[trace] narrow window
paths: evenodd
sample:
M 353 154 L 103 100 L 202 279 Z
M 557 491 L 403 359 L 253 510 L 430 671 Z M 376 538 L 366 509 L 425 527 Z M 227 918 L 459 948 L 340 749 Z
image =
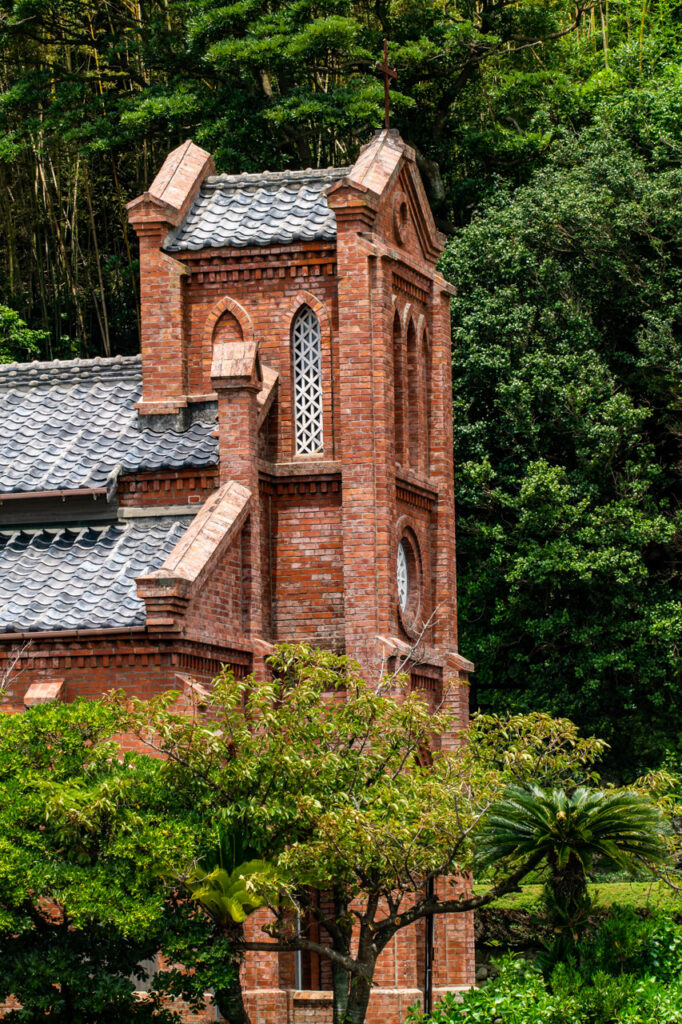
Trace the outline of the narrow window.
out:
M 401 326 L 399 316 L 396 311 L 393 326 L 393 365 L 394 387 L 394 418 L 395 452 L 396 461 L 401 465 L 404 461 L 404 401 L 403 368 L 403 352 Z
M 415 469 L 419 468 L 419 456 L 423 441 L 422 435 L 421 392 L 419 377 L 420 373 L 420 367 L 418 358 L 416 333 L 413 321 L 410 319 L 407 334 L 407 363 L 408 385 L 408 426 L 409 464 L 411 468 Z
M 292 337 L 296 450 L 297 455 L 323 453 L 323 414 L 320 323 L 314 312 L 307 306 L 303 306 L 294 320 Z
M 427 332 L 424 331 L 422 342 L 423 348 L 424 390 L 424 432 L 425 454 L 425 467 L 427 476 L 430 472 L 431 455 L 430 451 L 431 433 L 431 380 L 432 368 L 431 349 Z

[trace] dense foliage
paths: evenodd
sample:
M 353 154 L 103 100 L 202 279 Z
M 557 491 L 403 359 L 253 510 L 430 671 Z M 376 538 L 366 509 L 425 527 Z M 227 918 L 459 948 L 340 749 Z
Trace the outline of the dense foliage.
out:
M 428 1018 L 415 1011 L 407 1018 L 411 1024 L 494 1024 L 501 1019 L 507 1024 L 664 1024 L 676 1024 L 682 1020 L 682 929 L 664 916 L 642 920 L 632 913 L 614 908 L 611 915 L 585 944 L 583 961 L 579 967 L 569 962 L 556 967 L 548 981 L 528 962 L 507 955 L 501 962 L 498 975 L 483 987 L 466 993 L 461 1001 L 446 997 Z
M 59 354 L 75 340 L 82 354 L 136 349 L 136 242 L 126 229 L 125 203 L 145 189 L 166 152 L 189 135 L 214 153 L 220 172 L 349 162 L 383 118 L 383 89 L 374 67 L 386 36 L 399 77 L 394 93 L 394 123 L 415 149 L 441 225 L 464 222 L 496 174 L 518 183 L 543 159 L 558 126 L 589 119 L 594 95 L 614 81 L 618 45 L 630 52 L 629 74 L 645 78 L 676 51 L 676 13 L 667 0 L 646 5 L 630 0 L 598 18 L 592 4 L 553 0 L 538 6 L 533 0 L 450 0 L 446 5 L 428 0 L 287 0 L 226 3 L 218 0 L 1 0 L 0 5 L 0 301 L 14 307 L 31 326 L 50 330 L 46 352 Z
M 190 856 L 192 848 L 187 828 L 169 813 L 168 800 L 158 784 L 158 767 L 149 759 L 118 759 L 118 746 L 111 739 L 117 720 L 113 712 L 92 701 L 66 706 L 41 706 L 21 716 L 0 715 L 0 1002 L 13 995 L 22 1004 L 4 1019 L 22 1024 L 44 1019 L 67 1024 L 76 1021 L 111 1024 L 121 1020 L 166 1022 L 177 1019 L 162 1009 L 156 998 L 141 1002 L 134 997 L 134 980 L 140 964 L 158 951 L 165 887 L 160 876 L 180 856 Z
M 469 895 L 456 884 L 427 884 L 472 868 L 475 832 L 490 805 L 514 779 L 528 783 L 534 776 L 568 788 L 586 780 L 602 743 L 578 737 L 573 726 L 538 715 L 511 720 L 486 717 L 457 751 L 423 755 L 433 738 L 454 726 L 447 713 L 435 712 L 398 677 L 377 689 L 366 684 L 353 662 L 327 652 L 283 647 L 274 659 L 275 681 L 236 680 L 227 672 L 217 679 L 206 709 L 190 708 L 173 694 L 130 704 L 123 695 L 65 705 L 44 705 L 0 721 L 0 999 L 14 993 L 23 1005 L 11 1019 L 68 1021 L 173 1020 L 161 995 L 181 995 L 200 1006 L 208 989 L 233 1024 L 248 1024 L 237 970 L 246 950 L 308 950 L 328 958 L 333 968 L 335 1022 L 363 1024 L 376 958 L 401 928 L 430 914 L 455 913 L 493 902 L 540 863 L 541 853 L 519 858 L 482 891 Z M 150 1000 L 135 1001 L 131 977 L 138 965 L 159 949 L 167 957 Z M 245 916 L 266 903 L 273 914 L 268 929 L 247 938 Z M 162 758 L 124 751 L 116 738 L 133 733 Z M 501 749 L 506 736 L 510 755 L 492 762 L 486 752 Z M 320 903 L 320 890 L 334 898 Z
M 682 79 L 674 70 L 656 91 L 624 101 L 605 101 L 593 128 L 557 144 L 545 168 L 512 195 L 503 187 L 449 246 L 445 266 L 460 290 L 454 305 L 455 427 L 462 629 L 468 654 L 477 661 L 476 694 L 481 707 L 542 708 L 566 716 L 613 741 L 621 768 L 658 760 L 682 726 L 679 638 L 682 634 L 680 560 L 682 308 L 679 301 L 682 270 L 682 173 L 671 137 L 682 97 Z

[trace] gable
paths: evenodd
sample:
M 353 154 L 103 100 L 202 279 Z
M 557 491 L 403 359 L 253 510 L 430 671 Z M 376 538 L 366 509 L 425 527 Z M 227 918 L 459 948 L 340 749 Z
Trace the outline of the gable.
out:
M 444 236 L 437 230 L 417 166 L 415 151 L 404 143 L 397 131 L 389 129 L 377 132 L 372 140 L 361 152 L 355 164 L 345 178 L 330 187 L 327 194 L 328 203 L 337 213 L 337 218 L 344 215 L 344 210 L 355 211 L 356 218 L 360 209 L 364 207 L 366 224 L 390 247 L 400 246 L 433 266 L 437 262 L 445 242 Z

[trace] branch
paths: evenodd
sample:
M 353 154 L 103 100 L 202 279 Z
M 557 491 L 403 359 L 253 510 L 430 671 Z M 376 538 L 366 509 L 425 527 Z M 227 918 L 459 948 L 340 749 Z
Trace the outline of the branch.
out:
M 422 900 L 399 917 L 400 925 L 389 917 L 375 927 L 377 933 L 388 933 L 386 941 L 399 929 L 432 914 L 462 913 L 478 909 L 491 903 L 510 892 L 517 890 L 520 881 L 541 862 L 543 856 L 537 855 L 525 862 L 515 871 L 484 894 L 467 898 L 443 900 L 433 897 Z
M 246 951 L 281 952 L 290 952 L 300 950 L 314 952 L 342 966 L 348 971 L 356 975 L 370 979 L 372 972 L 366 967 L 350 956 L 338 952 L 332 948 L 302 937 L 297 937 L 290 940 L 281 940 L 277 942 L 245 941 L 243 947 Z

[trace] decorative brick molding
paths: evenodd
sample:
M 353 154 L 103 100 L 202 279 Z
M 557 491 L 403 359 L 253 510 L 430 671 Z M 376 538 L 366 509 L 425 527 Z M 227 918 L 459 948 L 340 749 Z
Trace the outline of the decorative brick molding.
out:
M 209 347 L 212 343 L 215 329 L 221 316 L 226 312 L 231 313 L 238 322 L 242 332 L 242 340 L 246 343 L 254 343 L 255 339 L 253 323 L 249 315 L 241 304 L 231 297 L 227 296 L 218 301 L 207 315 L 205 329 L 205 341 Z
M 193 284 L 207 285 L 232 283 L 237 284 L 282 280 L 300 277 L 334 276 L 336 272 L 336 247 L 328 242 L 312 241 L 305 243 L 298 243 L 240 250 L 217 248 L 205 251 L 183 253 L 183 259 Z
M 405 296 L 411 301 L 426 307 L 429 301 L 431 292 L 431 281 L 425 276 L 419 275 L 413 272 L 411 274 L 404 269 L 400 272 L 394 271 L 392 277 L 392 286 L 395 292 L 400 293 Z
M 203 469 L 192 468 L 172 471 L 164 470 L 123 475 L 118 478 L 118 491 L 119 505 L 123 507 L 152 507 L 156 505 L 179 505 L 184 504 L 200 506 L 217 488 L 219 483 L 219 471 L 217 466 Z
M 400 476 L 396 478 L 396 494 L 397 500 L 420 509 L 431 511 L 436 506 L 438 498 L 436 493 L 423 487 L 408 479 Z
M 308 497 L 322 495 L 338 495 L 340 500 L 342 490 L 341 474 L 320 474 L 288 477 L 271 476 L 262 472 L 260 479 L 260 488 L 263 494 L 282 496 L 291 496 Z
M 331 338 L 332 331 L 329 313 L 325 304 L 313 293 L 305 290 L 298 290 L 295 295 L 289 298 L 288 303 L 281 312 L 292 323 L 297 312 L 305 305 L 309 306 L 317 316 L 320 323 L 322 345 L 328 344 Z

